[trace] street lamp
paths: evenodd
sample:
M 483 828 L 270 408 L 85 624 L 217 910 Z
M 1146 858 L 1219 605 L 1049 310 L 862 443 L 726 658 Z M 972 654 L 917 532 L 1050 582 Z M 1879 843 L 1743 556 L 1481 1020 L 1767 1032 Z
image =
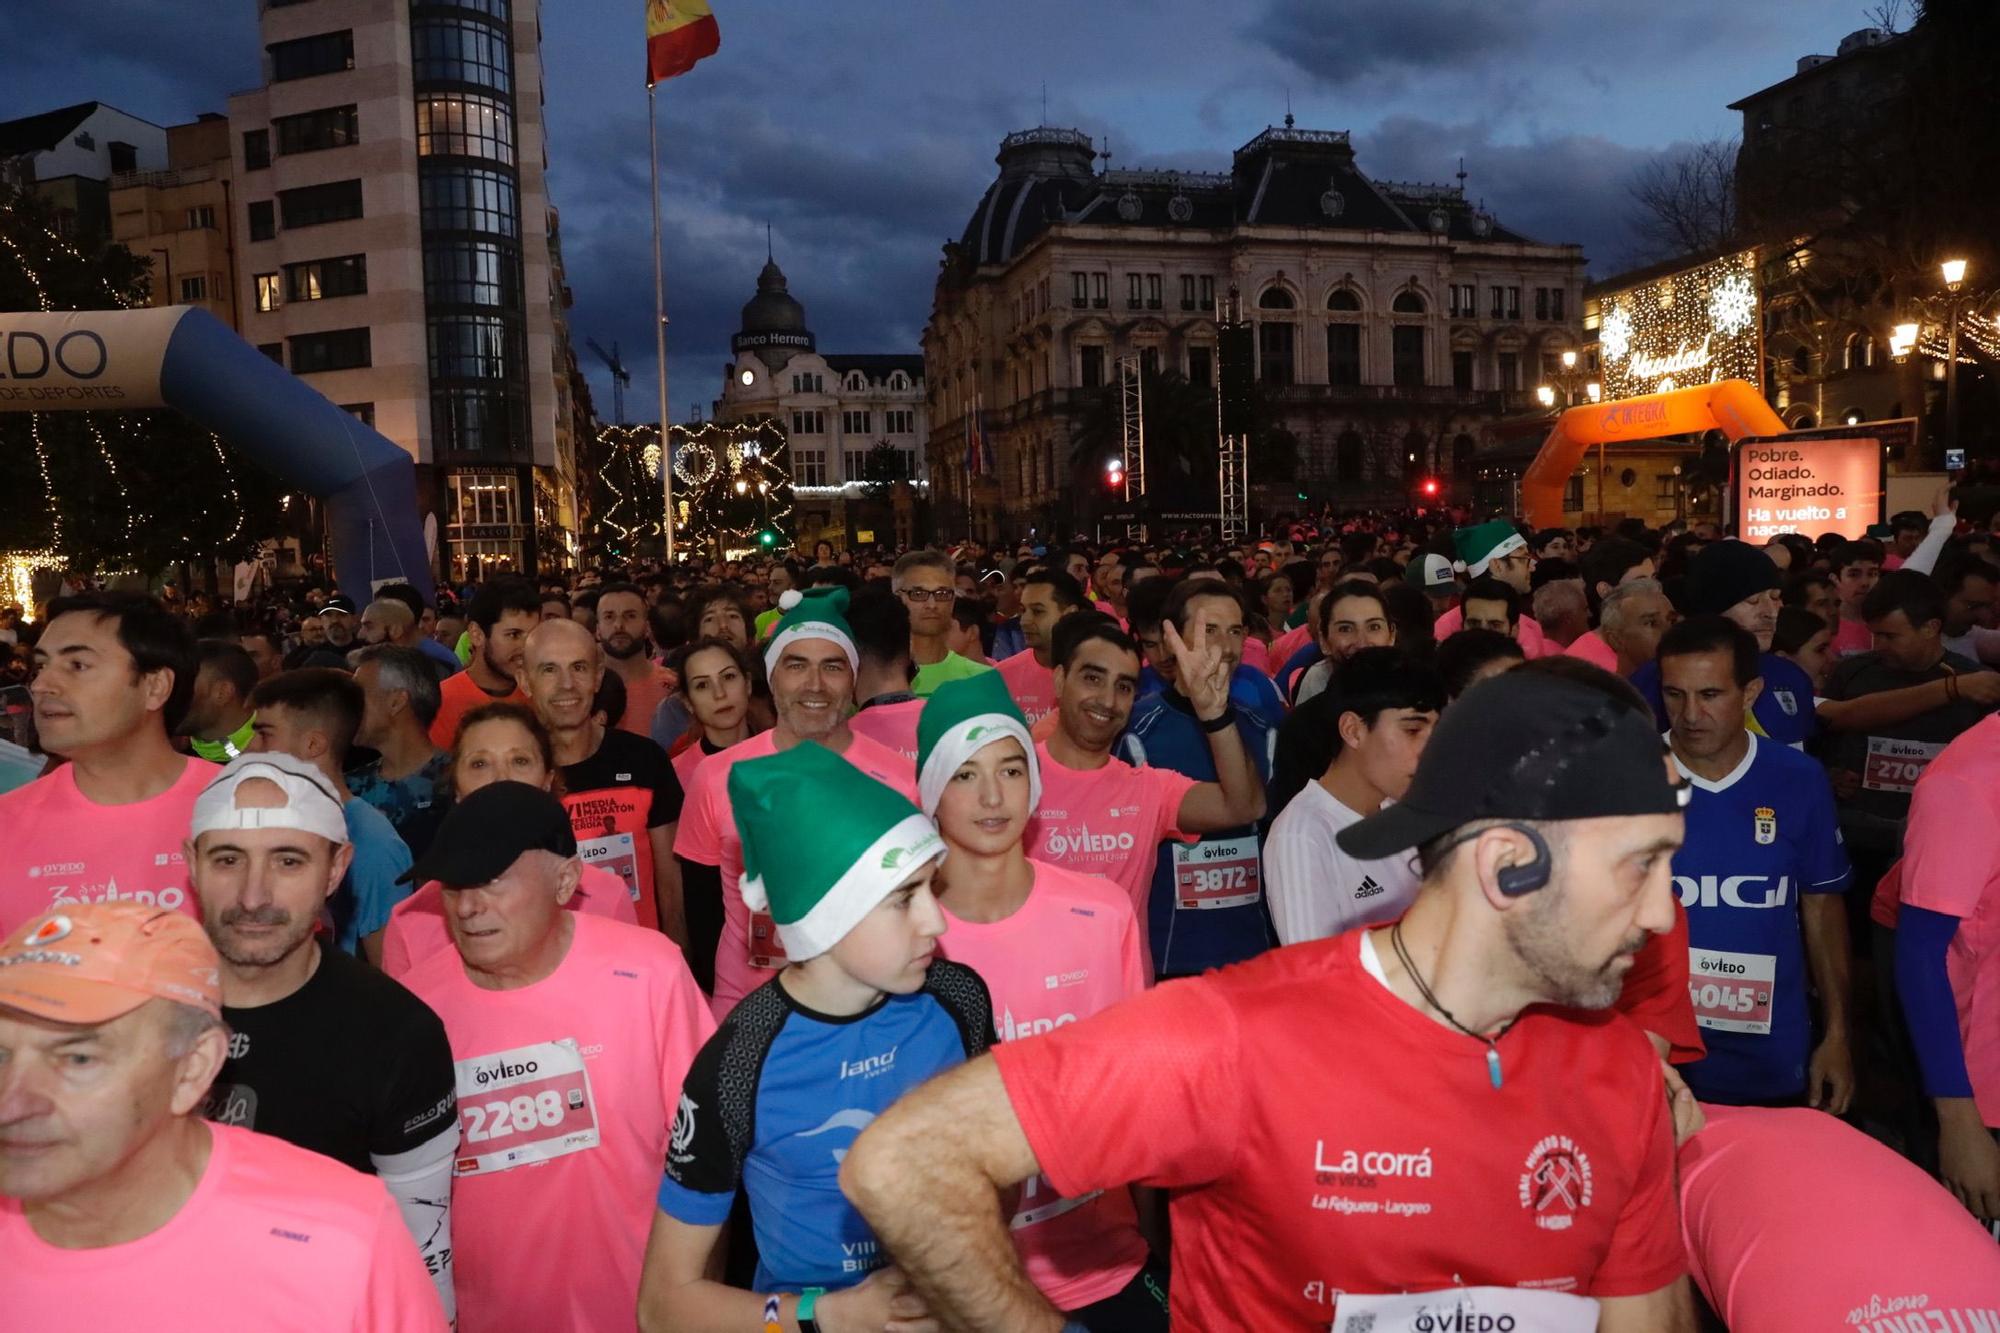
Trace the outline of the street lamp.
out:
M 1555 390 L 1548 383 L 1537 386 L 1536 395 L 1538 400 L 1544 408 L 1553 408 L 1555 401 Z
M 1902 363 L 1907 361 L 1919 336 L 1920 325 L 1912 321 L 1893 326 L 1889 343 L 1891 355 L 1895 362 Z
M 1550 376 L 1551 382 L 1538 385 L 1535 391 L 1536 399 L 1544 409 L 1555 409 L 1559 399 L 1564 408 L 1576 405 L 1580 399 L 1586 398 L 1593 403 L 1601 401 L 1602 389 L 1596 381 L 1585 381 L 1586 370 L 1579 369 L 1579 353 L 1574 349 L 1564 349 L 1559 358 L 1560 368 Z
M 1960 295 L 1966 275 L 1967 261 L 1961 257 L 1942 261 L 1941 271 L 1949 298 L 1946 373 L 1946 447 L 1948 451 L 1959 448 L 1957 377 L 1958 373 L 1958 345 L 1961 299 Z

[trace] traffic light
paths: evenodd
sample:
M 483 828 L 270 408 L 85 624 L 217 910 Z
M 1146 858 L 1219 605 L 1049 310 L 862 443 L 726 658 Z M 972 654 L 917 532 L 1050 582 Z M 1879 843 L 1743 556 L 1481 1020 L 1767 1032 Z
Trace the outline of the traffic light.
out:
M 767 550 L 775 547 L 779 540 L 779 535 L 775 529 L 767 527 L 758 532 L 757 539 L 759 546 Z
M 1112 490 L 1122 490 L 1125 484 L 1126 475 L 1123 461 L 1119 458 L 1108 459 L 1105 465 L 1105 479 L 1107 487 Z
M 1421 483 L 1419 489 L 1421 494 L 1427 498 L 1436 498 L 1440 492 L 1440 482 L 1434 477 L 1425 477 Z

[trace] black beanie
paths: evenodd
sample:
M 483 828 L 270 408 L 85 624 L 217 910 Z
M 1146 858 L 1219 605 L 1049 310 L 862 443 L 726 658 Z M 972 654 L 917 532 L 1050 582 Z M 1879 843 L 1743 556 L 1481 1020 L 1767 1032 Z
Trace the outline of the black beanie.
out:
M 1783 580 L 1775 564 L 1763 550 L 1734 539 L 1708 544 L 1689 562 L 1686 581 L 1690 613 L 1695 614 L 1720 614 L 1741 601 L 1758 593 L 1780 587 Z

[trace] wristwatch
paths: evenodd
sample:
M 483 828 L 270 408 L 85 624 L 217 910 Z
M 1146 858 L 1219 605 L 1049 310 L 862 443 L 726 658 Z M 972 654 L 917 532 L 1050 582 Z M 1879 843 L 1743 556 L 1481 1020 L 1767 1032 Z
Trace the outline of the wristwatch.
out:
M 800 1294 L 795 1313 L 795 1318 L 801 1333 L 821 1333 L 814 1316 L 814 1312 L 818 1298 L 825 1294 L 825 1289 L 818 1287 L 807 1287 Z

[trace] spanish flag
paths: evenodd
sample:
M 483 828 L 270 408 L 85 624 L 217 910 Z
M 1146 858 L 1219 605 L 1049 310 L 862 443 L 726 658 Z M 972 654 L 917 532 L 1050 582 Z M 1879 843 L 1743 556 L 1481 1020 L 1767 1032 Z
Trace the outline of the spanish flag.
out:
M 719 49 L 719 28 L 706 0 L 645 0 L 647 33 L 648 85 L 686 73 L 701 59 L 713 54 Z

